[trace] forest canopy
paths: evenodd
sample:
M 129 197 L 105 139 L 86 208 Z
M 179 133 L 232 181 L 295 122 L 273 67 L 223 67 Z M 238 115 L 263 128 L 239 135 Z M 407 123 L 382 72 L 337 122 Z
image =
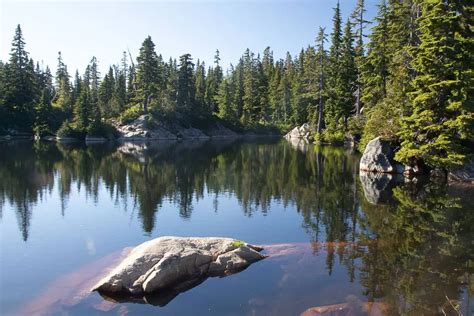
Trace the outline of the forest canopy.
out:
M 282 132 L 309 121 L 315 141 L 333 143 L 349 138 L 359 140 L 359 148 L 363 149 L 368 141 L 378 136 L 398 142 L 401 146 L 396 158 L 407 165 L 422 160 L 431 166 L 445 168 L 463 163 L 474 147 L 473 62 L 474 42 L 473 35 L 473 3 L 467 0 L 381 0 L 374 21 L 367 21 L 364 0 L 358 0 L 353 12 L 344 18 L 337 3 L 333 11 L 333 25 L 331 30 L 320 29 L 313 42 L 293 57 L 289 52 L 283 58 L 275 59 L 270 47 L 257 54 L 247 49 L 239 60 L 223 71 L 218 50 L 211 66 L 187 54 L 165 60 L 151 37 L 145 38 L 135 60 L 130 52 L 124 52 L 121 61 L 100 74 L 97 57 L 92 57 L 85 71 L 70 73 L 60 51 L 54 76 L 49 66 L 43 67 L 29 56 L 20 25 L 15 29 L 9 61 L 0 61 L 0 134 L 28 133 L 42 136 L 50 134 L 78 137 L 97 135 L 112 137 L 115 124 L 130 122 L 142 114 L 150 114 L 158 120 L 179 121 L 191 125 L 220 120 L 239 128 L 254 128 L 260 126 L 278 127 Z

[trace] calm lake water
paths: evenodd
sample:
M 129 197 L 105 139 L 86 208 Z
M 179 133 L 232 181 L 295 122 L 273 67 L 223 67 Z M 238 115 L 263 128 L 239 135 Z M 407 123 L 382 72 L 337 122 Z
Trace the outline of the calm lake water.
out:
M 88 146 L 22 142 L 0 142 L 0 194 L 1 270 L 0 315 L 117 315 L 299 315 L 312 307 L 343 303 L 372 306 L 385 315 L 457 315 L 456 308 L 464 315 L 474 315 L 474 191 L 466 187 L 449 187 L 421 181 L 405 184 L 389 178 L 358 175 L 359 156 L 342 148 L 292 144 L 278 139 L 252 141 L 234 140 Z M 89 293 L 91 279 L 117 258 L 122 250 L 150 239 L 166 235 L 189 236 L 227 236 L 281 250 L 276 255 L 254 264 L 242 272 L 225 278 L 212 278 L 172 299 L 149 304 L 115 303 L 105 300 L 98 293 Z

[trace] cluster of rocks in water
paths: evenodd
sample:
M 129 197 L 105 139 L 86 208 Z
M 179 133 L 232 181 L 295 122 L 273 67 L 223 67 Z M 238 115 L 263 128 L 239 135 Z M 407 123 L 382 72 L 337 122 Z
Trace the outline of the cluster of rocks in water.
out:
M 104 296 L 119 301 L 125 301 L 141 299 L 150 294 L 159 294 L 172 297 L 199 284 L 209 277 L 223 277 L 243 270 L 253 263 L 266 257 L 261 252 L 263 248 L 230 238 L 208 237 L 171 237 L 167 236 L 154 239 L 135 247 L 121 263 L 93 287 L 93 291 L 98 291 Z
M 368 143 L 361 158 L 359 168 L 361 171 L 361 176 L 365 172 L 401 175 L 408 179 L 417 175 L 429 175 L 436 178 L 436 177 L 445 176 L 446 174 L 436 169 L 432 169 L 430 170 L 420 162 L 412 166 L 409 166 L 398 163 L 394 158 L 398 148 L 396 144 L 389 140 L 385 140 L 380 137 L 377 137 Z M 449 181 L 474 183 L 474 158 L 471 158 L 462 166 L 450 169 L 447 172 L 447 177 Z
M 386 203 L 390 201 L 393 188 L 398 185 L 408 182 L 417 181 L 419 177 L 424 178 L 447 180 L 453 183 L 461 183 L 474 184 L 474 158 L 470 159 L 462 166 L 448 170 L 447 174 L 436 169 L 430 170 L 421 164 L 410 166 L 404 165 L 399 163 L 394 159 L 398 146 L 389 140 L 385 140 L 378 137 L 368 143 L 361 158 L 359 167 L 360 171 L 359 175 L 363 190 L 366 198 L 369 203 L 376 204 Z

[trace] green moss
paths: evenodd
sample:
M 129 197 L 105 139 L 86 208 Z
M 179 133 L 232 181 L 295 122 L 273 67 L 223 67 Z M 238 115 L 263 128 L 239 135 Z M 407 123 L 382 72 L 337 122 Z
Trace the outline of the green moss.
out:
M 235 240 L 232 244 L 232 246 L 236 247 L 237 248 L 242 247 L 246 244 L 245 243 L 239 240 Z

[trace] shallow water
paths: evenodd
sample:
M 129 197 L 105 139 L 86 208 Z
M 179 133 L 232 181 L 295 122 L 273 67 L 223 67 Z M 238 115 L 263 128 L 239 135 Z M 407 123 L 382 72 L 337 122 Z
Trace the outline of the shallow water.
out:
M 288 143 L 277 139 L 251 141 L 231 140 L 85 146 L 22 142 L 0 143 L 0 188 L 1 274 L 0 315 L 42 314 L 49 315 L 149 314 L 153 312 L 168 315 L 298 315 L 313 307 L 344 303 L 361 305 L 367 302 L 376 302 L 378 310 L 371 314 L 396 315 L 457 315 L 456 309 L 464 315 L 474 315 L 474 191 L 467 187 L 450 187 L 422 181 L 404 184 L 392 178 L 358 174 L 359 156 L 341 148 Z M 251 266 L 242 272 L 225 278 L 212 278 L 160 305 L 108 302 L 96 293 L 89 293 L 91 282 L 118 259 L 125 248 L 164 235 L 193 236 L 226 236 L 265 246 L 270 257 Z M 353 314 L 364 315 L 367 311 L 353 310 Z

